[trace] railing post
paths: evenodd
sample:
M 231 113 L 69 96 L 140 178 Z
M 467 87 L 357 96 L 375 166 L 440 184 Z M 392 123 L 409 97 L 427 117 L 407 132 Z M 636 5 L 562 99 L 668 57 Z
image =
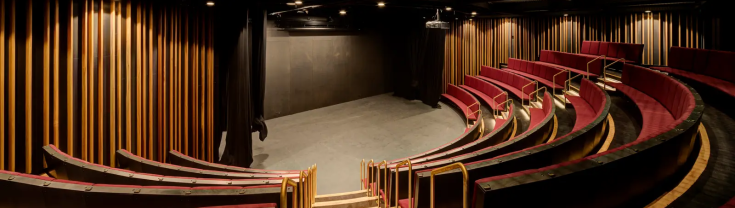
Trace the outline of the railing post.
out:
M 297 192 L 297 190 L 298 184 L 292 180 L 288 178 L 284 178 L 282 181 L 281 191 L 280 196 L 280 207 L 283 208 L 287 208 L 287 186 L 291 186 L 294 187 L 293 196 L 291 197 L 295 198 L 291 200 L 293 200 L 292 206 L 293 208 L 297 208 L 297 202 L 295 199 Z
M 463 208 L 467 208 L 467 185 L 468 175 L 467 171 L 465 167 L 460 161 L 456 163 L 452 164 L 439 168 L 435 169 L 431 171 L 430 182 L 430 208 L 434 208 L 435 196 L 434 188 L 435 181 L 434 179 L 435 175 L 455 169 L 461 169 L 463 176 L 463 196 L 462 200 Z
M 407 166 L 409 170 L 408 171 L 408 192 L 409 208 L 413 208 L 414 206 L 412 195 L 412 188 L 411 184 L 412 180 L 412 165 L 410 160 L 406 160 L 399 163 L 395 166 L 396 172 L 396 177 L 395 175 L 396 181 L 396 186 L 395 191 L 396 189 L 395 198 L 396 196 L 395 203 L 398 208 L 399 194 L 399 168 L 403 166 Z

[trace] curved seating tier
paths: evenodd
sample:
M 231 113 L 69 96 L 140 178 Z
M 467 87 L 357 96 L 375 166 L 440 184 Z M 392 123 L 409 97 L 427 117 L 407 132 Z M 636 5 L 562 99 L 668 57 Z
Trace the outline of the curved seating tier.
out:
M 640 93 L 632 96 L 643 96 L 650 92 L 650 99 L 632 99 L 643 110 L 652 105 L 661 105 L 674 120 L 668 123 L 656 124 L 666 127 L 649 133 L 642 133 L 638 140 L 604 152 L 569 161 L 551 165 L 537 169 L 532 169 L 478 180 L 475 185 L 474 206 L 481 207 L 487 205 L 504 207 L 505 206 L 532 207 L 552 205 L 558 207 L 618 207 L 655 188 L 679 170 L 686 162 L 693 148 L 703 110 L 703 104 L 697 93 L 693 89 L 674 79 L 648 69 L 626 64 L 623 73 L 623 83 Z M 660 123 L 660 120 L 644 120 L 644 123 L 649 122 Z M 533 196 L 535 200 L 524 200 L 529 196 Z M 623 91 L 627 96 L 629 91 Z M 645 115 L 651 112 L 641 112 Z M 619 83 L 618 87 L 625 86 Z
M 298 174 L 300 170 L 272 170 L 258 169 L 238 167 L 212 163 L 194 158 L 181 153 L 175 150 L 170 150 L 168 154 L 168 159 L 171 164 L 187 167 L 209 170 L 219 171 L 234 172 L 261 173 L 269 173 L 292 174 Z
M 273 203 L 265 203 L 263 204 L 247 204 L 233 205 L 213 206 L 201 207 L 204 208 L 277 208 L 277 204 Z
M 637 63 L 641 61 L 644 44 L 619 43 L 613 42 L 589 41 L 583 41 L 581 48 L 580 54 L 585 56 L 594 58 L 601 55 L 605 55 L 605 59 L 609 61 L 615 61 L 619 59 L 624 58 L 625 59 L 624 63 Z
M 505 105 L 497 105 L 507 100 L 507 93 L 501 89 L 494 85 L 484 81 L 472 76 L 464 75 L 464 85 L 460 85 L 461 88 L 473 94 L 478 97 L 488 105 L 492 109 L 501 111 L 505 110 Z
M 727 203 L 720 207 L 721 208 L 735 208 L 735 197 L 734 197 L 727 202 Z
M 669 54 L 669 66 L 665 67 L 651 67 L 651 68 L 669 73 L 705 84 L 723 92 L 735 98 L 735 63 L 732 62 L 735 60 L 735 53 L 731 52 L 677 47 L 671 47 Z
M 590 106 L 596 106 L 597 112 L 593 114 L 594 118 L 582 128 L 559 137 L 551 142 L 540 141 L 525 148 L 489 158 L 464 164 L 469 176 L 468 181 L 473 181 L 487 177 L 501 175 L 534 168 L 538 168 L 584 157 L 595 150 L 601 143 L 606 124 L 606 119 L 611 104 L 608 95 L 600 88 L 590 82 L 582 86 L 596 92 L 583 94 L 585 101 L 590 100 Z M 429 205 L 429 195 L 424 195 L 430 192 L 430 173 L 433 169 L 417 170 L 418 207 L 425 207 Z M 451 171 L 434 176 L 436 181 L 448 181 L 436 185 L 436 189 L 458 190 L 462 190 L 463 184 L 457 182 L 462 181 L 463 176 L 461 172 Z M 462 205 L 462 194 L 449 193 L 436 196 L 435 202 L 438 207 L 457 207 Z M 543 101 L 552 99 L 547 94 Z M 467 187 L 470 194 L 472 192 L 471 187 Z
M 464 117 L 470 121 L 474 121 L 478 119 L 480 107 L 479 102 L 468 92 L 454 85 L 449 84 L 447 87 L 447 93 L 440 95 L 444 98 L 448 100 L 458 107 L 461 113 L 462 112 Z
M 597 114 L 601 112 L 601 110 L 604 106 L 606 97 L 604 92 L 594 83 L 587 79 L 583 79 L 580 83 L 580 87 L 579 96 L 565 95 L 565 98 L 569 100 L 575 110 L 576 117 L 575 124 L 572 131 L 577 131 L 584 127 L 595 119 L 597 118 Z
M 532 98 L 530 94 L 537 89 L 536 83 L 526 78 L 519 75 L 495 68 L 487 66 L 482 66 L 480 74 L 477 78 L 487 81 L 500 87 L 516 95 L 519 99 L 524 100 L 528 100 Z
M 586 75 L 584 76 L 596 77 L 600 75 L 603 68 L 603 61 L 601 58 L 596 60 L 592 57 L 584 56 L 586 55 L 567 53 L 563 52 L 544 50 L 540 50 L 540 61 L 536 62 L 536 64 L 540 64 L 552 67 L 568 70 L 575 73 Z M 589 67 L 589 73 L 587 72 Z
M 255 186 L 282 183 L 283 178 L 251 179 L 231 179 L 209 178 L 203 178 L 172 176 L 136 172 L 128 170 L 109 167 L 97 164 L 90 163 L 80 159 L 72 157 L 61 151 L 53 145 L 43 146 L 44 152 L 44 158 L 50 173 L 54 178 L 82 182 L 108 184 L 142 185 L 159 186 L 186 186 L 190 187 L 195 186 Z M 292 180 L 298 180 L 298 176 Z
M 437 168 L 457 162 L 467 163 L 471 162 L 480 161 L 529 147 L 544 143 L 549 139 L 549 137 L 556 127 L 551 121 L 555 114 L 555 110 L 551 96 L 548 92 L 544 92 L 544 96 L 542 105 L 549 108 L 548 110 L 539 112 L 546 112 L 542 120 L 534 126 L 529 126 L 525 132 L 499 144 L 491 146 L 485 147 L 479 150 L 452 157 L 439 160 L 432 160 L 427 162 L 415 160 L 413 165 L 412 174 L 426 170 Z M 409 175 L 407 167 L 398 169 L 400 177 L 405 178 Z M 400 199 L 408 198 L 408 194 L 406 190 L 399 190 Z M 391 174 L 390 180 L 395 179 L 395 174 Z M 396 167 L 390 167 L 392 170 Z
M 253 203 L 265 203 L 257 206 L 253 205 L 245 206 L 250 208 L 261 207 L 276 207 L 280 202 L 281 184 L 241 187 L 237 186 L 219 187 L 208 187 L 152 186 L 130 185 L 99 184 L 65 180 L 0 170 L 0 196 L 0 207 L 20 208 L 33 207 L 73 207 L 77 208 L 96 207 L 190 207 L 220 206 L 218 205 Z M 289 203 L 293 202 L 293 188 L 289 187 L 288 194 Z
M 566 80 L 570 77 L 568 71 L 565 75 L 565 70 L 560 69 L 546 65 L 542 64 L 536 64 L 536 62 L 512 58 L 509 58 L 508 63 L 507 69 L 509 69 L 514 73 L 524 76 L 539 82 L 554 89 L 564 89 L 564 85 Z

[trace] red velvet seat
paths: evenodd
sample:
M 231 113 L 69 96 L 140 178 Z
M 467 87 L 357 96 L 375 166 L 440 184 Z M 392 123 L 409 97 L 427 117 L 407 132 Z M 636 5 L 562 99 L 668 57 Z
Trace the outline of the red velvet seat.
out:
M 408 198 L 406 199 L 400 199 L 398 202 L 399 207 L 404 208 L 410 208 L 409 200 Z M 411 199 L 413 199 L 412 197 Z
M 493 109 L 498 110 L 504 110 L 506 106 L 498 106 L 497 104 L 506 101 L 507 97 L 501 89 L 487 82 L 481 80 L 475 77 L 464 75 L 464 85 L 460 85 L 460 87 L 466 90 L 479 97 Z M 492 98 L 498 96 L 494 99 Z
M 468 92 L 454 85 L 449 84 L 447 88 L 447 93 L 440 95 L 455 104 L 460 110 L 466 118 L 472 121 L 477 120 L 478 113 L 479 107 L 479 102 Z
M 589 57 L 585 55 L 581 54 L 576 54 L 554 51 L 544 50 L 540 50 L 540 60 L 534 63 L 551 67 L 563 69 L 579 74 L 588 75 L 591 77 L 596 77 L 601 74 L 603 65 L 601 60 L 594 60 L 594 57 Z M 587 72 L 588 62 L 589 64 L 589 73 Z
M 261 204 L 251 204 L 231 205 L 215 206 L 201 207 L 204 208 L 276 208 L 278 204 L 274 203 L 263 203 Z
M 735 208 L 735 197 L 734 197 L 727 202 L 727 203 L 720 207 L 721 208 Z
M 514 94 L 518 97 L 523 100 L 528 100 L 532 97 L 528 94 L 536 90 L 535 84 L 530 80 L 519 75 L 511 73 L 510 72 L 486 66 L 482 66 L 480 74 L 478 78 L 492 83 Z M 524 88 L 522 87 L 527 86 Z
M 509 68 L 512 72 L 523 76 L 539 82 L 554 89 L 564 89 L 564 83 L 569 77 L 568 73 L 561 73 L 563 70 L 534 62 L 519 59 L 509 58 L 507 70 Z M 558 75 L 555 78 L 554 75 Z
M 669 66 L 663 67 L 651 67 L 651 68 L 669 73 L 686 78 L 708 85 L 729 95 L 735 98 L 735 63 L 732 61 L 735 60 L 735 53 L 731 52 L 699 49 L 675 47 L 671 47 L 669 55 Z
M 601 55 L 606 55 L 605 59 L 610 63 L 625 57 L 625 63 L 639 63 L 642 57 L 642 53 L 644 46 L 643 44 L 620 43 L 612 42 L 588 41 L 583 41 L 580 53 L 580 55 L 593 58 L 597 57 Z
M 496 118 L 495 120 L 495 124 L 493 130 L 497 130 L 499 128 L 507 121 L 506 119 L 502 119 Z
M 574 107 L 576 116 L 575 124 L 572 131 L 576 131 L 583 128 L 596 119 L 604 106 L 606 97 L 603 91 L 595 84 L 591 81 L 587 79 L 583 79 L 580 84 L 580 89 L 579 96 L 566 95 L 566 97 L 571 103 Z

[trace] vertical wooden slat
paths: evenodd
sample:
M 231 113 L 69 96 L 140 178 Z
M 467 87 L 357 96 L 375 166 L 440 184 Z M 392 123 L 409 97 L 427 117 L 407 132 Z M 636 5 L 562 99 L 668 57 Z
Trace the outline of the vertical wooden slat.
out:
M 141 59 L 142 61 L 141 52 L 141 4 L 139 1 L 136 6 L 136 34 L 135 38 L 136 46 L 136 74 L 135 78 L 136 82 L 136 119 L 136 149 L 135 154 L 140 157 L 142 152 L 141 123 Z
M 149 23 L 147 29 L 148 27 L 148 38 L 149 44 L 148 64 L 149 64 L 147 77 L 148 81 L 148 98 L 147 96 L 149 106 L 148 108 L 148 122 L 146 127 L 148 128 L 148 146 L 149 154 L 148 152 L 149 159 L 153 159 L 154 150 L 153 121 L 154 123 L 153 116 L 153 78 L 153 63 L 154 41 L 153 30 L 154 24 L 153 17 L 153 6 L 152 2 L 149 6 L 149 14 L 148 19 Z
M 116 48 L 115 50 L 116 56 L 114 57 L 116 61 L 116 93 L 116 106 L 117 114 L 116 118 L 117 127 L 116 125 L 117 135 L 117 148 L 123 149 L 123 120 L 123 107 L 122 102 L 123 86 L 122 77 L 123 64 L 122 66 L 123 58 L 122 60 L 123 54 L 122 50 L 123 46 L 122 44 L 123 30 L 123 11 L 124 11 L 122 3 L 118 1 L 112 3 L 116 5 L 116 14 L 116 19 L 115 23 L 116 31 L 115 42 Z
M 116 162 L 115 157 L 116 146 L 119 147 L 116 140 L 116 136 L 117 130 L 115 129 L 117 125 L 116 122 L 116 111 L 117 81 L 116 83 L 117 75 L 116 71 L 117 57 L 117 39 L 116 41 L 118 31 L 117 30 L 117 13 L 116 8 L 117 2 L 112 1 L 110 5 L 110 41 L 110 54 L 109 73 L 110 71 L 109 97 L 110 101 L 109 102 L 110 107 L 109 110 L 110 119 L 109 134 L 110 141 L 109 145 L 110 149 L 110 166 L 115 167 Z
M 207 84 L 205 73 L 207 71 L 205 66 L 206 62 L 205 58 L 206 52 L 205 53 L 206 41 L 206 15 L 202 11 L 201 25 L 200 52 L 199 56 L 200 62 L 200 75 L 198 76 L 201 81 L 200 88 L 200 92 L 201 98 L 199 101 L 199 119 L 197 124 L 200 134 L 200 157 L 197 159 L 204 159 L 206 151 L 205 150 L 206 132 L 204 126 L 205 122 L 204 121 L 206 117 L 204 113 L 205 109 L 205 101 L 206 99 L 205 88 L 206 82 Z
M 176 134 L 175 137 L 177 141 L 177 150 L 183 153 L 182 148 L 181 125 L 182 121 L 181 120 L 181 63 L 181 38 L 182 34 L 181 27 L 181 7 L 176 7 L 175 32 L 175 64 L 175 81 L 176 79 L 175 86 L 175 120 L 176 124 L 175 129 Z
M 131 99 L 131 55 L 132 46 L 131 42 L 132 18 L 131 14 L 132 12 L 132 4 L 129 0 L 126 4 L 126 34 L 125 39 L 127 40 L 125 49 L 126 51 L 126 60 L 125 64 L 126 74 L 126 102 L 126 148 L 128 151 L 132 151 L 132 134 L 131 125 L 132 121 L 131 112 L 132 108 Z
M 157 83 L 157 123 L 158 149 L 158 157 L 161 162 L 166 162 L 166 157 L 164 152 L 163 143 L 164 138 L 163 135 L 163 128 L 162 103 L 162 75 L 163 77 L 162 68 L 163 59 L 162 57 L 163 51 L 162 42 L 163 24 L 164 24 L 163 20 L 164 14 L 163 10 L 161 10 L 159 18 L 157 36 L 157 46 L 158 50 L 157 57 L 157 77 L 156 75 Z
M 187 14 L 183 16 L 185 16 L 184 45 L 184 87 L 183 85 L 184 91 L 184 121 L 183 119 L 184 126 L 183 131 L 184 129 L 184 154 L 189 155 L 188 151 L 189 147 L 188 137 L 189 125 L 188 127 L 189 119 L 188 117 L 189 109 L 188 105 L 189 101 L 188 92 L 189 86 L 189 35 L 189 15 Z
M 208 21 L 209 25 L 208 36 L 209 43 L 208 52 L 208 71 L 209 75 L 208 76 L 209 80 L 208 84 L 209 92 L 207 101 L 209 102 L 208 107 L 209 105 L 208 116 L 208 142 L 209 142 L 208 146 L 209 162 L 213 162 L 214 159 L 213 154 L 213 138 L 214 134 L 213 129 L 213 95 L 214 89 L 213 91 L 214 84 L 213 86 L 214 77 L 213 79 L 214 74 L 213 70 L 214 64 L 213 66 L 214 53 L 213 48 L 214 44 L 213 37 L 213 19 L 211 15 Z
M 51 69 L 50 58 L 50 38 L 51 34 L 50 21 L 50 0 L 46 0 L 44 8 L 44 17 L 43 24 L 44 28 L 43 43 L 43 66 L 42 77 L 43 81 L 42 88 L 43 93 L 42 94 L 43 98 L 42 99 L 42 118 L 43 122 L 42 127 L 42 131 L 43 145 L 45 146 L 49 144 L 50 136 L 50 73 Z
M 8 171 L 15 171 L 16 153 L 15 155 L 16 133 L 16 111 L 15 107 L 16 103 L 16 41 L 15 27 L 16 23 L 16 0 L 11 0 L 10 13 L 10 31 L 8 41 L 8 113 L 8 143 L 9 149 L 8 153 L 9 159 L 8 158 L 9 164 Z
M 26 20 L 27 23 L 26 28 L 26 46 L 25 50 L 26 54 L 25 89 L 25 117 L 26 115 L 25 124 L 25 134 L 26 138 L 25 143 L 25 173 L 31 173 L 32 169 L 32 143 L 33 135 L 32 108 L 33 104 L 32 95 L 33 84 L 32 80 L 33 76 L 33 59 L 32 54 L 33 39 L 32 35 L 33 9 L 33 5 L 32 0 L 28 0 L 27 3 L 28 8 Z
M 88 111 L 88 121 L 88 137 L 89 135 L 88 144 L 88 156 L 89 162 L 94 163 L 95 159 L 94 155 L 95 149 L 94 145 L 95 141 L 94 139 L 95 123 L 94 114 L 95 110 L 94 85 L 94 34 L 93 30 L 94 28 L 94 0 L 90 0 L 89 3 L 89 9 L 87 15 L 89 19 L 87 27 L 87 32 L 89 37 L 87 45 L 88 47 L 87 51 L 89 56 L 87 60 L 88 68 Z
M 175 150 L 175 144 L 174 125 L 173 127 L 174 121 L 174 110 L 173 112 L 174 107 L 173 105 L 174 99 L 173 92 L 174 88 L 173 84 L 174 76 L 173 72 L 174 72 L 173 68 L 174 64 L 173 60 L 174 54 L 173 42 L 174 32 L 173 22 L 174 18 L 173 9 L 171 9 L 169 16 L 170 30 L 168 44 L 169 56 L 166 58 L 169 60 L 169 64 L 167 70 L 169 70 L 168 84 L 169 84 L 168 90 L 169 100 L 168 98 L 169 108 L 168 112 L 169 116 L 168 122 L 169 126 L 169 133 L 167 138 L 170 140 L 169 150 Z
M 74 30 L 73 26 L 74 20 L 73 12 L 74 6 L 73 2 L 69 2 L 69 20 L 67 28 L 67 43 L 68 43 L 66 52 L 67 64 L 66 72 L 67 76 L 67 143 L 67 154 L 74 156 L 74 137 L 75 139 L 74 130 L 75 127 L 74 122 L 74 88 L 72 83 L 74 82 L 73 63 L 74 56 L 73 53 L 74 40 L 73 36 Z
M 58 146 L 60 145 L 59 140 L 59 104 L 60 100 L 59 93 L 59 77 L 60 73 L 59 66 L 59 54 L 60 50 L 59 46 L 60 38 L 59 8 L 59 1 L 55 0 L 54 13 L 54 32 L 53 61 L 54 59 L 53 66 L 54 73 L 53 84 L 54 82 L 53 91 L 53 135 L 54 145 Z
M 103 26 L 104 0 L 100 0 L 99 4 L 98 23 L 97 27 L 98 39 L 97 43 L 98 53 L 97 59 L 98 63 L 98 67 L 97 71 L 98 77 L 98 140 L 98 164 L 104 164 L 104 101 L 104 55 L 103 57 L 104 46 L 103 42 L 104 38 Z
M 0 19 L 0 170 L 5 170 L 5 156 L 6 152 L 5 147 L 5 90 L 5 13 L 5 0 L 0 0 Z

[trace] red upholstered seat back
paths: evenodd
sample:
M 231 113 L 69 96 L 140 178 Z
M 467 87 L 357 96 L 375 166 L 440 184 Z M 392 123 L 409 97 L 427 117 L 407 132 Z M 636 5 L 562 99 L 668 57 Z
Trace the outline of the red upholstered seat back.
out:
M 535 64 L 534 62 L 518 59 L 513 58 L 509 58 L 509 63 L 508 68 L 519 71 L 534 75 L 553 82 L 554 75 L 562 71 L 561 69 L 556 68 L 540 64 Z M 565 82 L 568 77 L 562 74 L 556 76 L 556 84 L 561 85 Z M 573 58 L 577 56 L 572 56 Z
M 654 98 L 655 99 L 668 109 L 675 119 L 680 120 L 684 119 L 689 116 L 684 113 L 691 113 L 691 112 L 695 105 L 693 96 L 690 90 L 685 86 L 672 78 L 661 73 L 638 66 L 626 64 L 623 69 L 622 80 L 623 83 L 636 89 Z
M 606 99 L 605 94 L 600 87 L 599 87 L 594 83 L 588 79 L 582 79 L 580 85 L 580 89 L 579 96 L 592 106 L 593 110 L 599 115 L 605 107 Z
M 482 66 L 481 70 L 480 75 L 502 82 L 516 88 L 526 94 L 530 93 L 534 91 L 536 87 L 534 83 L 530 80 L 519 75 L 506 71 L 491 67 L 486 66 Z M 533 83 L 528 86 L 523 90 L 523 87 L 529 83 Z
M 735 82 L 735 53 L 731 52 L 710 50 L 709 57 L 706 69 L 702 72 L 703 74 L 721 79 L 731 82 Z
M 735 53 L 724 51 L 697 49 L 693 48 L 671 47 L 669 52 L 668 65 L 669 67 L 681 70 L 689 71 L 694 73 L 701 74 L 720 79 L 732 82 L 735 82 L 735 63 L 732 61 L 735 60 Z
M 451 95 L 459 100 L 467 106 L 468 106 L 472 105 L 470 108 L 471 112 L 475 112 L 479 109 L 479 105 L 473 105 L 473 104 L 477 102 L 475 98 L 468 92 L 454 85 L 450 84 L 449 84 L 447 88 L 447 94 Z M 465 110 L 467 109 L 463 109 L 461 110 Z
M 567 53 L 555 51 L 542 50 L 541 52 L 540 61 L 543 62 L 551 63 L 572 68 L 582 71 L 587 71 L 588 64 L 591 60 L 593 62 L 589 63 L 589 72 L 595 74 L 600 74 L 603 66 L 603 61 L 600 59 L 593 61 L 594 57 L 587 57 L 576 54 Z M 595 44 L 590 42 L 591 46 L 590 52 L 594 49 Z
M 590 51 L 586 54 L 594 55 L 598 55 L 599 48 L 600 46 L 600 42 L 598 41 L 583 41 L 586 42 L 590 42 Z
M 605 55 L 606 57 L 619 58 L 625 58 L 627 61 L 638 62 L 640 61 L 641 56 L 644 46 L 643 44 L 619 43 L 611 42 L 589 41 L 583 41 L 582 46 L 580 53 L 582 54 L 595 55 Z
M 542 109 L 544 113 L 545 117 L 548 116 L 551 111 L 552 105 L 553 105 L 553 101 L 551 97 L 550 97 L 548 93 L 544 93 L 542 104 Z
M 590 54 L 591 46 L 591 41 L 583 41 L 581 49 L 581 53 L 584 54 Z
M 466 75 L 464 77 L 464 81 L 465 85 L 478 90 L 483 93 L 491 97 L 499 96 L 495 99 L 495 102 L 500 103 L 506 100 L 507 96 L 503 93 L 503 91 L 494 85 L 485 81 L 483 81 L 478 78 L 472 76 Z

